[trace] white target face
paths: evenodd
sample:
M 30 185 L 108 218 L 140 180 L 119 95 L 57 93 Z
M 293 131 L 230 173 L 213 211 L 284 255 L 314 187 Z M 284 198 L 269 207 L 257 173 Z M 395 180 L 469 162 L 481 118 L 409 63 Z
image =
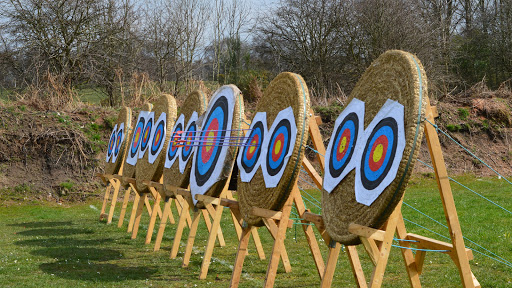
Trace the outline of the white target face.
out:
M 111 162 L 114 163 L 116 162 L 117 158 L 118 157 L 121 150 L 122 144 L 124 140 L 125 134 L 124 127 L 124 123 L 121 123 L 118 128 L 116 134 L 116 139 L 114 149 L 112 156 Z
M 261 163 L 265 184 L 267 188 L 277 187 L 281 179 L 289 159 L 292 154 L 296 139 L 297 131 L 295 120 L 292 107 L 289 107 L 279 112 L 268 132 L 268 137 L 265 137 L 263 144 L 263 149 L 262 153 L 264 156 Z
M 110 161 L 113 154 L 115 148 L 115 144 L 117 132 L 117 124 L 116 124 L 113 129 L 111 133 L 109 138 L 109 142 L 107 147 L 106 160 L 107 164 Z
M 140 150 L 140 146 L 142 138 L 146 124 L 149 113 L 148 111 L 140 111 L 137 120 L 132 136 L 132 139 L 129 148 L 127 152 L 126 162 L 131 165 L 135 166 L 137 161 Z
M 182 148 L 181 146 L 182 134 L 184 127 L 184 121 L 185 117 L 184 114 L 181 114 L 176 121 L 171 134 L 169 144 L 167 148 L 166 158 L 164 166 L 166 168 L 171 168 L 177 160 L 180 152 Z
M 268 134 L 266 117 L 266 112 L 258 112 L 254 117 L 251 123 L 250 129 L 246 132 L 244 141 L 242 147 L 239 148 L 239 152 L 237 158 L 237 163 L 240 174 L 240 178 L 242 182 L 250 182 L 253 177 L 260 166 L 264 155 L 262 154 L 263 148 L 263 144 Z
M 154 112 L 149 112 L 149 114 L 146 118 L 146 123 L 143 132 L 140 144 L 139 153 L 138 158 L 139 156 L 139 159 L 143 158 L 146 151 L 150 148 L 151 144 L 152 137 L 154 130 L 154 123 L 155 121 L 154 116 L 155 116 Z
M 196 203 L 195 194 L 205 194 L 211 186 L 217 182 L 222 174 L 227 153 L 229 149 L 229 141 L 231 133 L 235 102 L 235 92 L 231 86 L 223 86 L 213 94 L 201 125 L 202 131 L 197 134 L 197 146 L 194 153 L 190 182 L 190 187 L 192 194 L 194 203 Z
M 156 122 L 154 126 L 152 135 L 149 146 L 150 146 L 148 154 L 148 163 L 153 164 L 159 155 L 164 146 L 166 135 L 166 113 L 162 112 Z
M 323 184 L 323 188 L 329 193 L 342 181 L 347 174 L 357 166 L 360 158 L 359 154 L 361 150 L 362 140 L 364 132 L 364 118 L 365 106 L 364 102 L 354 98 L 345 108 L 336 120 L 334 128 L 326 152 Z
M 186 127 L 182 135 L 182 139 L 183 143 L 178 153 L 179 157 L 179 169 L 180 173 L 184 173 L 187 165 L 195 151 L 194 147 L 197 146 L 197 140 L 196 136 L 198 129 L 198 114 L 195 110 L 191 116 L 187 123 Z
M 404 106 L 397 102 L 388 99 L 376 116 L 365 130 L 363 140 L 360 144 L 362 149 L 359 159 L 359 163 L 356 168 L 355 193 L 356 201 L 369 207 L 393 181 L 396 177 L 405 146 L 404 115 Z

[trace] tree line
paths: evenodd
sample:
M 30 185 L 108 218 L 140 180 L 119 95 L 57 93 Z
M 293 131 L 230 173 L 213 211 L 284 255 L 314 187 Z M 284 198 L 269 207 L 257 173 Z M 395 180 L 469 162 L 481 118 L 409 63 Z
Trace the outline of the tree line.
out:
M 273 76 L 282 71 L 291 71 L 301 74 L 308 82 L 314 97 L 334 97 L 343 91 L 350 91 L 361 74 L 374 59 L 388 49 L 402 49 L 416 54 L 425 66 L 434 96 L 462 90 L 482 80 L 493 89 L 512 77 L 512 0 L 282 0 L 272 5 L 263 13 L 251 9 L 250 2 L 239 0 L 157 0 L 141 3 L 129 0 L 0 0 L 0 86 L 6 89 L 25 89 L 29 86 L 45 85 L 46 75 L 53 75 L 65 87 L 70 89 L 85 84 L 99 88 L 107 97 L 110 106 L 119 104 L 119 84 L 135 75 L 143 74 L 162 91 L 180 93 L 180 85 L 194 80 L 237 84 L 251 100 L 257 97 L 251 93 L 251 86 L 264 87 Z

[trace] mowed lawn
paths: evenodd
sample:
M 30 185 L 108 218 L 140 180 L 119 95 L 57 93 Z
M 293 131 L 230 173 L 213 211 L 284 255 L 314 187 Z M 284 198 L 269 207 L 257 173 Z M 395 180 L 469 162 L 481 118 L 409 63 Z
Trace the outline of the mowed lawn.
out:
M 223 287 L 228 287 L 237 247 L 237 242 L 233 225 L 227 209 L 224 211 L 222 227 L 226 243 L 225 247 L 216 246 L 207 279 L 198 281 L 199 270 L 207 237 L 205 224 L 201 222 L 189 267 L 183 269 L 181 265 L 188 229 L 184 233 L 178 259 L 168 258 L 176 225 L 168 225 L 160 252 L 153 252 L 153 243 L 145 246 L 144 241 L 149 216 L 144 214 L 138 238 L 132 241 L 126 230 L 129 212 L 122 228 L 117 227 L 117 218 L 112 226 L 98 221 L 101 204 L 100 200 L 70 205 L 59 205 L 50 203 L 6 205 L 0 195 L 0 287 Z M 512 260 L 512 215 L 505 211 L 485 201 L 456 184 L 452 184 L 464 235 L 496 255 L 469 242 L 465 244 L 504 262 Z M 444 224 L 446 223 L 435 180 L 428 177 L 416 177 L 410 183 L 405 199 L 406 204 L 402 209 L 408 230 L 415 233 L 446 240 L 423 228 L 431 230 L 444 236 L 448 235 L 447 229 L 411 208 L 415 208 Z M 301 227 L 295 224 L 287 233 L 286 246 L 293 271 L 287 274 L 280 265 L 274 287 L 318 287 L 320 282 Z M 457 269 L 448 256 L 437 252 L 428 252 L 425 261 L 424 273 L 421 277 L 423 287 L 461 287 Z M 512 268 L 475 252 L 475 258 L 470 264 L 482 287 L 512 287 Z M 264 229 L 259 230 L 267 257 L 265 261 L 259 260 L 251 240 L 249 254 L 246 258 L 240 287 L 262 287 L 272 245 L 270 234 Z M 502 180 L 467 176 L 458 178 L 459 181 L 507 209 L 512 211 L 511 185 Z M 383 287 L 409 287 L 399 248 L 392 248 Z M 342 253 L 339 258 L 332 287 L 356 287 L 346 255 Z M 367 277 L 371 275 L 371 264 L 363 249 L 358 247 Z M 325 260 L 326 246 L 319 240 Z M 315 198 L 320 199 L 320 193 L 309 191 Z M 118 204 L 116 217 L 121 209 Z

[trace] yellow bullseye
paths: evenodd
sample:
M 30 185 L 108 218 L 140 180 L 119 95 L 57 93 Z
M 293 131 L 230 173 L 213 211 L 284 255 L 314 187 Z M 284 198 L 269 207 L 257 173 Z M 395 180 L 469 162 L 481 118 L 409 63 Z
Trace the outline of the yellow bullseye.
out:
M 209 141 L 213 141 L 214 139 L 215 133 L 212 131 L 211 130 L 208 134 L 207 138 Z M 209 152 L 211 148 L 212 150 L 213 144 L 213 143 L 211 144 L 207 144 L 205 148 L 207 153 L 208 152 Z
M 280 152 L 282 144 L 280 140 L 276 141 L 276 143 L 274 149 L 274 154 L 278 154 Z
M 254 139 L 251 143 L 251 147 L 249 149 L 249 153 L 253 153 L 256 148 L 256 146 L 255 146 L 257 143 Z
M 378 144 L 375 149 L 373 153 L 373 161 L 376 162 L 377 162 L 382 158 L 383 154 L 383 146 L 382 144 Z
M 345 137 L 343 137 L 339 146 L 339 151 L 337 152 L 341 154 L 344 150 L 345 152 L 345 150 L 347 143 L 347 138 Z

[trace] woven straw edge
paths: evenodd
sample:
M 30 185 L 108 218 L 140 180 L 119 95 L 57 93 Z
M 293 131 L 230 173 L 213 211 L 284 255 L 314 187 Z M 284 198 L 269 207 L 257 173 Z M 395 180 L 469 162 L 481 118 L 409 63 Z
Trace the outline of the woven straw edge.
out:
M 129 144 L 129 139 L 131 135 L 132 126 L 132 111 L 129 107 L 124 106 L 121 109 L 114 125 L 119 125 L 124 122 L 125 128 L 125 138 L 120 148 L 119 154 L 117 158 L 115 163 L 110 163 L 112 162 L 105 163 L 105 174 L 116 174 L 120 172 L 121 165 L 125 162 L 127 148 Z
M 256 111 L 262 111 L 267 112 L 267 124 L 271 126 L 278 112 L 290 106 L 290 101 L 297 101 L 294 113 L 297 129 L 297 137 L 294 145 L 292 154 L 286 166 L 280 182 L 276 188 L 266 188 L 261 167 L 257 171 L 251 181 L 247 183 L 241 181 L 239 176 L 237 182 L 237 189 L 239 196 L 240 210 L 244 219 L 249 225 L 260 226 L 264 224 L 261 217 L 256 216 L 251 213 L 252 207 L 258 207 L 278 211 L 282 210 L 283 205 L 288 198 L 298 177 L 299 172 L 297 167 L 301 165 L 306 144 L 308 139 L 309 121 L 309 108 L 310 101 L 308 88 L 304 80 L 300 75 L 289 72 L 282 72 L 269 84 L 257 106 Z M 278 101 L 272 93 L 276 93 L 284 87 L 284 89 L 293 87 L 293 91 L 285 94 L 298 98 L 288 101 Z M 277 86 L 281 83 L 291 86 Z M 258 203 L 258 199 L 264 202 Z M 265 103 L 266 100 L 272 104 Z M 288 181 L 283 181 L 283 179 L 288 179 Z
M 177 110 L 175 98 L 169 94 L 163 94 L 153 105 L 153 110 L 155 113 L 155 122 L 160 117 L 161 113 L 166 112 L 166 134 L 164 143 L 161 151 L 153 164 L 150 164 L 148 160 L 150 146 L 142 159 L 138 159 L 136 167 L 135 180 L 136 178 L 136 187 L 140 194 L 141 193 L 148 192 L 148 186 L 142 183 L 147 180 L 159 182 L 163 172 L 163 168 L 165 161 L 165 151 L 167 151 L 167 147 L 170 139 L 170 135 L 176 119 Z
M 184 125 L 188 125 L 187 124 L 194 111 L 201 115 L 206 112 L 207 107 L 208 99 L 206 94 L 201 90 L 197 90 L 190 93 L 183 103 L 180 109 L 179 115 L 184 114 L 185 118 Z M 192 161 L 193 155 L 190 155 L 190 158 L 187 164 L 183 174 L 179 170 L 179 159 L 169 168 L 163 168 L 163 181 L 164 185 L 171 185 L 183 188 L 187 188 L 189 184 L 190 180 L 190 173 L 192 165 Z
M 351 219 L 349 215 L 344 215 L 350 211 L 342 202 L 336 207 L 332 207 L 328 204 L 336 204 L 336 197 L 343 197 L 343 194 L 335 196 L 338 193 L 345 193 L 344 189 L 354 188 L 355 171 L 351 171 L 341 183 L 329 194 L 324 190 L 322 194 L 322 204 L 323 216 L 327 231 L 334 240 L 346 245 L 356 245 L 361 243 L 359 237 L 348 232 L 348 224 L 354 223 L 375 228 L 380 228 L 387 220 L 402 197 L 413 169 L 420 149 L 419 145 L 423 132 L 423 126 L 420 122 L 418 129 L 418 137 L 414 145 L 414 134 L 406 138 L 406 145 L 396 178 L 385 190 L 370 207 L 357 203 L 347 203 L 360 213 L 367 211 L 365 215 L 373 213 L 373 217 L 369 217 L 366 219 Z M 419 66 L 422 80 L 422 106 L 421 115 L 425 115 L 425 108 L 428 101 L 427 78 L 419 60 L 413 55 L 409 53 L 397 50 L 392 50 L 386 52 L 373 62 L 366 71 L 356 85 L 348 101 L 354 97 L 354 94 L 362 94 L 358 90 L 365 91 L 364 86 L 376 81 L 375 79 L 369 79 L 370 72 L 378 61 L 383 61 L 388 57 L 394 57 L 406 62 L 400 64 L 401 65 L 407 63 L 411 73 L 414 87 L 409 90 L 414 91 L 415 95 L 419 95 L 419 85 L 416 65 L 411 57 L 415 59 Z M 373 105 L 376 107 L 370 107 L 371 103 L 367 103 L 367 108 L 365 112 L 365 129 L 382 105 Z M 410 154 L 406 152 L 416 145 L 408 170 L 404 171 Z M 415 106 L 409 109 L 415 113 L 415 118 L 418 116 L 417 114 L 419 102 L 419 97 Z M 397 187 L 402 176 L 404 180 L 401 186 Z M 406 122 L 408 116 L 406 106 Z M 392 198 L 385 201 L 381 200 L 391 197 Z M 414 127 L 419 124 L 416 124 L 408 128 Z M 343 221 L 343 217 L 349 218 Z M 415 124 L 418 120 L 414 118 Z M 408 129 L 406 126 L 406 134 Z

